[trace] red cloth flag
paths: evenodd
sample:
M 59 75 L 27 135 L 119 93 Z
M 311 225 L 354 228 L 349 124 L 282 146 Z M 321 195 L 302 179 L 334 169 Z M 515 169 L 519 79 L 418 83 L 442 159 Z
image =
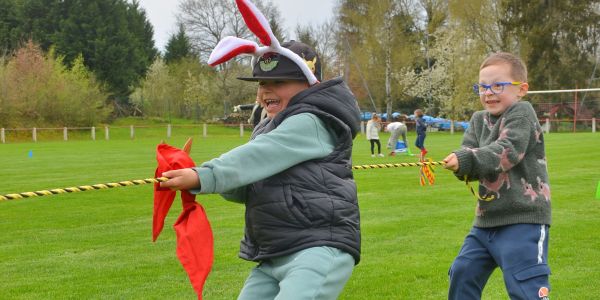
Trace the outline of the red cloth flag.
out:
M 198 299 L 202 299 L 203 286 L 212 266 L 214 254 L 213 249 L 213 237 L 210 225 L 203 207 L 195 201 L 195 196 L 187 191 L 181 191 L 183 211 L 174 225 L 177 238 L 177 246 L 176 253 L 189 278 L 192 285 L 198 296 Z M 157 148 L 157 156 L 158 166 L 155 173 L 155 177 L 161 177 L 162 173 L 171 170 L 193 167 L 196 165 L 186 152 L 166 144 L 159 144 Z M 153 242 L 157 239 L 164 226 L 164 221 L 177 193 L 167 188 L 161 188 L 159 183 L 154 184 L 153 236 Z

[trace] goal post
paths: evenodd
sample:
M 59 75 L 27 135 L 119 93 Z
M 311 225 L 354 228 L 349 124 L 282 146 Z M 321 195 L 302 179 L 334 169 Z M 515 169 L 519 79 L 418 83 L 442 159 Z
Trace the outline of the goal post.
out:
M 592 132 L 595 132 L 596 126 L 596 121 L 600 112 L 600 88 L 587 88 L 585 89 L 568 89 L 528 91 L 527 95 L 532 97 L 534 106 L 541 122 L 543 122 L 545 127 L 545 131 L 549 132 L 552 126 L 557 131 L 565 130 L 577 132 L 579 123 L 579 129 L 587 130 L 591 127 Z

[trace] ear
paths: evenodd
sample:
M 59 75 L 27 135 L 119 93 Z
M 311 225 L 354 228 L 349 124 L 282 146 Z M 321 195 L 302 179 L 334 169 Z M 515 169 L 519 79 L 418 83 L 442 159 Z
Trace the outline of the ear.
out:
M 527 94 L 529 87 L 528 83 L 524 82 L 526 83 L 521 83 L 520 86 L 518 94 L 519 97 L 523 97 Z
M 235 37 L 228 36 L 220 41 L 212 52 L 208 60 L 208 64 L 213 67 L 217 65 L 225 62 L 240 54 L 246 53 L 247 54 L 253 54 L 258 50 L 258 45 L 254 42 L 242 39 Z
M 259 39 L 262 44 L 268 46 L 272 46 L 276 47 L 279 46 L 279 43 L 272 31 L 268 22 L 265 17 L 257 8 L 253 3 L 248 0 L 236 0 L 236 3 L 240 12 L 241 12 L 243 18 L 248 27 Z

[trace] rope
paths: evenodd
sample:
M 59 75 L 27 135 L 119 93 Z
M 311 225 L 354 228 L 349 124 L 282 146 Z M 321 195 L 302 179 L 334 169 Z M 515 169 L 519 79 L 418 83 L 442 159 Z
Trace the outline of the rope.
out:
M 0 202 L 4 201 L 27 198 L 52 195 L 87 191 L 113 188 L 127 186 L 142 185 L 152 183 L 166 182 L 169 179 L 165 177 L 161 177 L 157 178 L 151 178 L 110 183 L 87 185 L 47 190 L 43 190 L 32 192 L 27 192 L 11 194 L 0 195 Z M 404 167 L 417 167 L 441 165 L 442 166 L 446 164 L 442 161 L 426 161 L 424 162 L 396 163 L 384 164 L 357 165 L 351 167 L 355 170 L 378 169 Z M 486 197 L 482 198 L 476 193 L 467 180 L 465 180 L 468 187 L 473 195 L 475 195 L 479 200 L 490 201 L 494 199 L 494 197 Z
M 468 188 L 471 192 L 476 198 L 476 199 L 487 202 L 491 201 L 495 199 L 495 195 L 486 195 L 482 197 L 481 197 L 478 192 L 477 194 L 474 189 L 470 184 L 470 181 L 469 181 L 467 176 L 465 174 L 464 179 L 465 183 Z
M 446 164 L 442 161 L 434 161 L 430 162 L 418 162 L 404 163 L 382 164 L 361 165 L 353 166 L 352 169 L 377 169 L 386 168 L 407 167 L 416 167 L 416 166 L 420 167 L 430 165 L 439 165 L 441 166 Z
M 0 195 L 0 201 L 3 201 L 19 199 L 34 197 L 68 193 L 80 192 L 94 190 L 106 189 L 125 186 L 142 185 L 150 183 L 154 183 L 163 182 L 169 179 L 165 177 L 161 177 L 159 178 L 150 178 L 137 180 L 123 181 L 118 182 L 114 183 L 108 183 L 100 184 L 88 185 L 73 187 L 62 188 L 47 190 L 43 190 L 32 192 L 27 192 L 12 194 Z

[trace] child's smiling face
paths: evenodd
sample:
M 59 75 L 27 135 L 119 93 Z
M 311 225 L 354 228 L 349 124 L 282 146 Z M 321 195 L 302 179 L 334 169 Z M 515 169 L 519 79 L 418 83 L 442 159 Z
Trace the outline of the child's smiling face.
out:
M 503 91 L 500 93 L 493 93 L 490 89 L 486 90 L 484 94 L 480 95 L 480 100 L 485 109 L 491 114 L 497 116 L 502 114 L 509 107 L 515 103 L 528 92 L 528 83 L 522 83 L 518 85 L 505 85 Z M 499 64 L 492 64 L 481 69 L 479 75 L 479 83 L 482 84 L 491 85 L 498 82 L 511 82 L 515 81 L 511 74 L 511 66 L 507 63 L 501 63 Z
M 273 81 L 260 81 L 257 95 L 257 99 L 262 107 L 265 109 L 269 118 L 273 118 L 278 113 L 286 108 L 291 98 L 303 90 L 309 87 L 308 82 L 304 81 L 284 80 L 277 80 Z

